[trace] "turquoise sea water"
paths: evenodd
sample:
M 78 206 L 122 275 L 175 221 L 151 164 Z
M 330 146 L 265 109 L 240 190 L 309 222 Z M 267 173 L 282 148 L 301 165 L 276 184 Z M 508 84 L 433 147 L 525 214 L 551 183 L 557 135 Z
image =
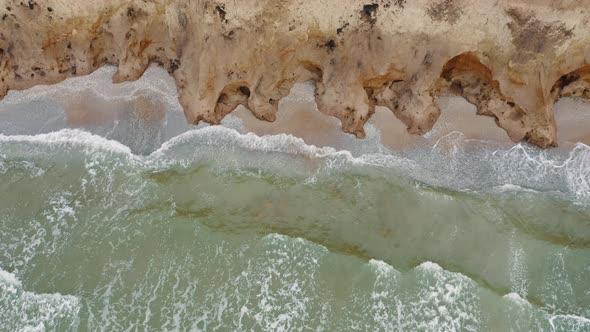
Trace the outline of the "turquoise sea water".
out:
M 451 133 L 432 145 L 395 153 L 380 147 L 368 152 L 315 147 L 287 134 L 261 137 L 224 127 L 202 127 L 159 134 L 159 143 L 143 139 L 150 129 L 131 121 L 113 132 L 59 128 L 34 132 L 4 126 L 0 143 L 0 331 L 112 331 L 159 330 L 232 331 L 237 330 L 278 331 L 590 331 L 590 147 L 579 143 L 574 149 L 544 151 L 525 145 L 499 146 L 492 143 L 465 139 L 460 133 Z M 40 113 L 47 104 L 32 104 Z

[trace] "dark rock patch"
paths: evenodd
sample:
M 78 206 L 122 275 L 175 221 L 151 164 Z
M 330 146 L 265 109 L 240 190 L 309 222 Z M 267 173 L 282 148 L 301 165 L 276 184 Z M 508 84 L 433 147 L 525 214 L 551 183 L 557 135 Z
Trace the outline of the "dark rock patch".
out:
M 523 53 L 542 53 L 548 50 L 552 51 L 573 35 L 572 30 L 566 28 L 563 23 L 553 22 L 541 22 L 531 13 L 524 12 L 516 8 L 511 8 L 505 11 L 511 20 L 507 25 L 512 35 L 512 43 Z
M 249 88 L 245 86 L 240 86 L 239 89 L 240 93 L 248 97 L 250 97 L 251 93 Z
M 407 0 L 395 0 L 394 4 L 398 7 L 403 9 L 405 6 Z
M 223 23 L 227 23 L 226 15 L 227 13 L 225 9 L 225 5 L 223 4 L 219 4 L 215 6 L 215 11 Z
M 345 23 L 340 27 L 339 28 L 338 27 L 336 31 L 338 35 L 342 34 L 345 28 L 346 29 L 349 25 L 349 23 L 347 22 Z
M 379 4 L 375 3 L 371 3 L 373 4 L 368 4 L 364 5 L 361 11 L 361 15 L 362 19 L 366 21 L 372 25 L 376 23 L 377 17 L 376 18 L 378 7 L 379 9 Z
M 332 38 L 324 43 L 320 44 L 318 44 L 318 47 L 322 48 L 326 48 L 326 49 L 328 53 L 332 53 L 336 47 L 337 46 L 335 41 Z
M 440 22 L 446 22 L 450 24 L 454 24 L 462 16 L 463 12 L 456 0 L 443 0 L 439 2 L 431 4 L 427 11 L 428 14 L 433 21 Z
M 172 59 L 174 60 L 170 60 L 168 71 L 171 74 L 175 72 L 179 67 L 180 65 L 180 61 L 177 59 Z

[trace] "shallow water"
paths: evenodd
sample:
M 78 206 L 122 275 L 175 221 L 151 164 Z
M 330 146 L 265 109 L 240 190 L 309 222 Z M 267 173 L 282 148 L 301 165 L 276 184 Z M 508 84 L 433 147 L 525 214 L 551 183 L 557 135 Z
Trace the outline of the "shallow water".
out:
M 226 127 L 187 127 L 167 85 L 153 77 L 134 93 L 155 97 L 163 111 L 149 121 L 136 115 L 139 108 L 124 101 L 91 125 L 76 126 L 52 93 L 62 91 L 77 95 L 98 90 L 91 79 L 82 80 L 91 87 L 71 83 L 9 95 L 0 108 L 3 126 L 0 143 L 0 330 L 184 330 L 469 331 L 590 331 L 590 147 L 580 143 L 572 149 L 541 150 L 525 145 L 507 145 L 467 138 L 454 131 L 410 149 L 394 152 L 379 144 L 379 131 L 369 126 L 366 141 L 342 138 L 347 149 L 312 146 L 290 135 L 259 136 L 245 133 L 237 117 L 225 119 Z

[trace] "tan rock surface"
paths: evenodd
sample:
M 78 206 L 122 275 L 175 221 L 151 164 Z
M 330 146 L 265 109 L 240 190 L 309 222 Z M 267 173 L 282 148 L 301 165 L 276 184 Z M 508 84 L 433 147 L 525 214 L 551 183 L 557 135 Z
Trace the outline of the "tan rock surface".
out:
M 434 97 L 453 93 L 462 96 L 477 107 L 477 114 L 492 116 L 514 141 L 524 140 L 543 147 L 556 145 L 556 127 L 552 105 L 561 95 L 590 98 L 590 0 L 494 0 L 382 0 L 378 1 L 340 0 L 244 0 L 238 1 L 214 0 L 82 0 L 0 0 L 0 98 L 12 89 L 25 89 L 38 84 L 52 84 L 72 76 L 88 74 L 104 64 L 116 64 L 119 68 L 112 81 L 119 82 L 139 79 L 151 61 L 163 65 L 175 79 L 186 118 L 193 123 L 204 121 L 216 124 L 239 105 L 245 105 L 258 119 L 275 120 L 279 100 L 288 94 L 294 83 L 314 80 L 316 88 L 315 98 L 320 112 L 340 118 L 344 131 L 364 137 L 363 126 L 375 111 L 375 106 L 386 106 L 406 125 L 410 133 L 421 134 L 430 130 L 441 114 Z

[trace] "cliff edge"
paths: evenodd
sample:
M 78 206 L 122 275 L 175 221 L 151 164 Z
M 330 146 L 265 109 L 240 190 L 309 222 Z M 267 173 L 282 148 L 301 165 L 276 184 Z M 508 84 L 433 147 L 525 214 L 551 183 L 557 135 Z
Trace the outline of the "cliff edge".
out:
M 378 105 L 388 107 L 407 127 L 410 133 L 422 134 L 430 130 L 441 114 L 434 97 L 445 94 L 460 95 L 476 106 L 478 114 L 493 117 L 515 142 L 524 141 L 543 147 L 556 146 L 556 128 L 552 104 L 563 95 L 590 99 L 590 0 L 412 0 L 381 0 L 377 1 L 341 0 L 217 0 L 82 0 L 0 0 L 0 100 L 11 89 L 25 89 L 35 85 L 57 83 L 69 77 L 88 74 L 107 63 L 119 66 L 112 82 L 137 80 L 151 62 L 162 64 L 174 78 L 186 117 L 192 123 L 203 121 L 216 124 L 239 105 L 244 105 L 260 120 L 274 121 L 279 101 L 296 82 L 313 81 L 316 87 L 315 98 L 320 111 L 341 119 L 343 131 L 364 137 L 363 127 Z

